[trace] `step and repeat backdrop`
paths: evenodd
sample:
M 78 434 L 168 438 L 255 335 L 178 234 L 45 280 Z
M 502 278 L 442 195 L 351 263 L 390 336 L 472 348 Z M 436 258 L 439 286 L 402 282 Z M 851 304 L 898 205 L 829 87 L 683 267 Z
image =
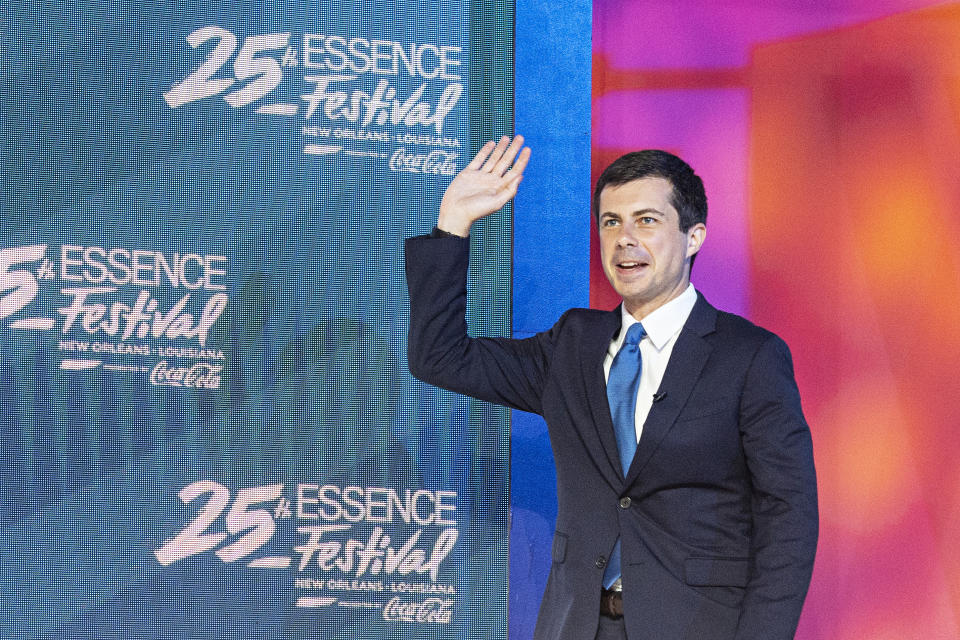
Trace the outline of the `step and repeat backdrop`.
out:
M 316 638 L 320 639 L 506 638 L 509 413 L 413 381 L 405 362 L 407 301 L 402 265 L 402 238 L 430 230 L 443 189 L 484 140 L 510 132 L 513 106 L 513 3 L 472 0 L 157 2 L 87 0 L 47 3 L 13 0 L 0 17 L 0 137 L 2 144 L 0 239 L 0 638 Z M 506 211 L 479 225 L 475 234 L 469 318 L 477 333 L 509 334 L 510 221 Z

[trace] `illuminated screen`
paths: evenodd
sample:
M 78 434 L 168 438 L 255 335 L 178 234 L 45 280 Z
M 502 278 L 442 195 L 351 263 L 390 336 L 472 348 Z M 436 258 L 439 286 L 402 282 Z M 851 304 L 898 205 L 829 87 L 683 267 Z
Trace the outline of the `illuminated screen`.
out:
M 955 374 L 960 356 L 960 256 L 955 238 L 960 230 L 960 75 L 960 3 L 925 0 L 754 3 L 685 0 L 669 3 L 598 0 L 594 3 L 594 169 L 632 148 L 659 147 L 677 152 L 702 174 L 710 201 L 709 234 L 692 275 L 696 285 L 716 306 L 743 314 L 781 335 L 790 346 L 804 410 L 811 429 L 818 476 L 820 535 L 812 581 L 796 636 L 798 640 L 888 640 L 960 638 L 960 468 L 960 400 Z M 597 262 L 591 278 L 591 304 L 607 308 L 616 303 Z M 635 24 L 644 24 L 644 38 L 636 38 Z
M 462 0 L 370 2 L 74 2 L 72 8 L 15 0 L 0 15 L 0 132 L 3 148 L 0 254 L 0 636 L 24 638 L 339 638 L 506 638 L 509 428 L 507 411 L 432 388 L 412 379 L 406 366 L 407 294 L 403 272 L 402 239 L 431 230 L 443 188 L 486 139 L 510 132 L 513 104 L 513 3 Z M 478 334 L 509 335 L 511 228 L 507 211 L 475 228 L 468 316 Z

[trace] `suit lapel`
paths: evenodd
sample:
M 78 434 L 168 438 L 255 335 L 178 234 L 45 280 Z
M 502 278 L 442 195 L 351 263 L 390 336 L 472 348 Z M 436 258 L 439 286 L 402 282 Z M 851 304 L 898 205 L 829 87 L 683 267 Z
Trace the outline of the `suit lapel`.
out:
M 586 437 L 585 442 L 588 449 L 598 464 L 604 476 L 612 486 L 619 486 L 622 481 L 620 458 L 606 392 L 606 385 L 603 368 L 603 362 L 611 341 L 620 328 L 621 318 L 619 307 L 604 316 L 599 330 L 590 333 L 584 341 L 581 364 L 583 371 L 592 425 L 595 430 L 595 437 Z
M 640 474 L 665 436 L 669 432 L 690 395 L 712 350 L 712 346 L 703 338 L 715 330 L 717 311 L 698 293 L 698 299 L 675 344 L 657 394 L 665 394 L 662 400 L 653 403 L 643 428 L 637 451 L 627 474 L 626 485 L 632 484 Z

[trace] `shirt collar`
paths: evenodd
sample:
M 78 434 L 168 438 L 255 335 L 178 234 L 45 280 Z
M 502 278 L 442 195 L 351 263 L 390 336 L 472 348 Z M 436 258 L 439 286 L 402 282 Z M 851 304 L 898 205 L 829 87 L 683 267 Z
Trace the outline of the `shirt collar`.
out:
M 643 318 L 642 323 L 648 337 L 657 350 L 661 349 L 680 331 L 687 320 L 697 300 L 697 294 L 692 282 L 680 295 L 661 306 Z M 621 330 L 616 341 L 616 347 L 619 348 L 630 326 L 638 321 L 625 309 L 625 305 L 621 305 Z

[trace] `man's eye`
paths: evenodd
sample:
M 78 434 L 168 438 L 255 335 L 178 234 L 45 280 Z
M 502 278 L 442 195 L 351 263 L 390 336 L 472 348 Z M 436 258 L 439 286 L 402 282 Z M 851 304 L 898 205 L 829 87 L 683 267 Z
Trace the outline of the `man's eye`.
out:
M 606 218 L 608 219 L 604 219 L 601 223 L 601 226 L 605 227 L 609 227 L 614 226 L 617 224 L 617 220 L 610 218 Z
M 643 224 L 652 224 L 656 222 L 656 218 L 655 218 L 651 216 L 642 216 L 639 221 Z

